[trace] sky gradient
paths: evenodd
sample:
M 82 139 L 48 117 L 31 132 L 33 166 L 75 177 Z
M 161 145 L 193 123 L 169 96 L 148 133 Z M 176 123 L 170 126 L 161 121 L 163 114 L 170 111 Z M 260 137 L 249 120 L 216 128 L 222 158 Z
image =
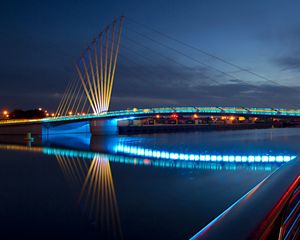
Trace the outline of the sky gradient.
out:
M 96 35 L 117 16 L 125 15 L 125 22 L 111 105 L 111 109 L 139 107 L 205 105 L 241 106 L 298 107 L 300 87 L 299 81 L 300 71 L 300 20 L 299 16 L 300 2 L 295 0 L 261 0 L 245 1 L 231 0 L 225 1 L 215 0 L 131 1 L 61 1 L 53 0 L 29 1 L 8 1 L 1 3 L 0 14 L 0 79 L 1 83 L 0 94 L 0 110 L 5 107 L 9 109 L 43 107 L 54 112 L 68 81 L 74 78 L 74 65 L 82 52 Z M 135 23 L 131 20 L 144 24 L 165 34 L 236 64 L 242 68 L 263 75 L 263 79 L 213 59 Z M 135 31 L 153 38 L 155 42 L 137 35 Z M 144 48 L 134 42 L 140 43 L 150 49 Z

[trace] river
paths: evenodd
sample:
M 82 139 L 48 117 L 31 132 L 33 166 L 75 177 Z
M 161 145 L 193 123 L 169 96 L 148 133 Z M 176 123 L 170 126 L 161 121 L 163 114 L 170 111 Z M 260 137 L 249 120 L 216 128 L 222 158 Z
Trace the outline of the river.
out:
M 44 138 L 36 137 L 33 143 L 24 143 L 22 137 L 0 136 L 0 199 L 1 207 L 0 211 L 1 235 L 11 239 L 184 239 L 190 238 L 202 228 L 266 177 L 287 161 L 299 154 L 300 128 L 282 128 L 273 129 L 199 132 L 102 137 L 82 136 L 59 136 Z

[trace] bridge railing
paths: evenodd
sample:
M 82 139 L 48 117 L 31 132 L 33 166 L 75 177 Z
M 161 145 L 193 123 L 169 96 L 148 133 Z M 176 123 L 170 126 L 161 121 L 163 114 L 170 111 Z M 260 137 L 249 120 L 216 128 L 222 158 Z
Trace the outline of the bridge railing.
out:
M 122 116 L 138 116 L 152 114 L 170 114 L 174 112 L 186 114 L 198 112 L 197 113 L 201 114 L 223 114 L 242 115 L 263 116 L 286 117 L 300 117 L 300 109 L 284 109 L 262 108 L 254 108 L 232 107 L 164 107 L 162 108 L 156 108 L 136 109 L 138 108 L 123 110 L 115 111 L 111 111 L 103 113 L 97 114 L 73 115 L 53 117 L 49 118 L 37 119 L 24 119 L 4 120 L 0 121 L 0 125 L 3 125 L 19 123 L 44 122 L 75 120 L 87 119 L 96 118 L 117 117 Z
M 300 222 L 300 211 L 299 207 L 300 203 L 299 195 L 300 177 L 300 160 L 297 159 L 285 164 L 261 182 L 236 202 L 190 239 L 297 239 L 300 234 L 299 230 Z
M 33 123 L 40 122 L 43 120 L 41 119 L 10 119 L 8 120 L 0 120 L 0 125 L 4 125 L 24 123 Z

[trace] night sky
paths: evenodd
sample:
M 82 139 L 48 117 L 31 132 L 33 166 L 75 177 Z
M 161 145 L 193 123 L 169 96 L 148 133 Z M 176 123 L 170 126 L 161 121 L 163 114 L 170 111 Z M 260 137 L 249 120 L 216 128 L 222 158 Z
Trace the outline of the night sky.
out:
M 45 0 L 41 1 L 11 1 L 0 2 L 0 79 L 1 83 L 0 94 L 0 109 L 43 107 L 54 111 L 69 80 L 74 79 L 74 65 L 82 52 L 96 35 L 117 16 L 125 15 L 124 29 L 121 42 L 121 46 L 112 98 L 111 109 L 164 106 L 218 106 L 299 107 L 300 91 L 300 2 L 296 0 L 254 0 L 250 1 L 232 0 L 179 0 L 165 1 L 161 0 L 141 1 L 116 0 L 80 1 Z M 203 54 L 184 45 L 165 37 L 160 32 L 240 66 L 237 68 Z M 137 32 L 144 34 L 157 42 L 141 37 Z M 143 44 L 149 48 L 143 48 L 134 42 Z M 258 73 L 259 77 L 247 71 Z M 141 23 L 154 29 L 145 28 Z

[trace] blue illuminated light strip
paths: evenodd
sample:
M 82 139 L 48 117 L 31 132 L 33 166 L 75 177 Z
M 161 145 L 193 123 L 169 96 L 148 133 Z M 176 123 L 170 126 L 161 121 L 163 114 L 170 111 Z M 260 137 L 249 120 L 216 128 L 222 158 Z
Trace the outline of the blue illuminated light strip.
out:
M 135 146 L 131 146 L 119 144 L 115 148 L 116 153 L 123 153 L 136 156 L 143 157 L 163 159 L 179 160 L 188 161 L 194 161 L 217 162 L 223 162 L 246 163 L 279 163 L 288 162 L 296 158 L 296 156 L 282 155 L 273 156 L 271 155 L 237 155 L 239 156 L 231 155 L 222 155 L 200 154 L 192 154 L 173 152 L 156 150 L 154 149 L 144 148 Z
M 92 159 L 96 156 L 101 156 L 106 158 L 110 161 L 125 164 L 129 164 L 143 166 L 147 166 L 167 168 L 183 168 L 194 169 L 217 170 L 227 170 L 232 171 L 236 170 L 240 167 L 244 168 L 243 163 L 237 164 L 233 162 L 225 163 L 219 162 L 191 161 L 187 161 L 164 159 L 151 159 L 151 160 L 147 158 L 113 154 L 106 154 L 92 152 L 88 152 L 75 150 L 65 149 L 47 148 L 43 148 L 43 153 L 50 155 L 57 155 L 71 157 L 81 157 L 87 159 Z M 257 163 L 252 164 L 247 166 L 252 170 L 272 171 L 274 166 L 270 163 L 263 163 L 265 164 Z
M 270 171 L 274 170 L 274 163 L 254 163 L 250 165 L 246 163 L 241 163 L 237 164 L 234 162 L 225 162 L 193 161 L 186 161 L 157 158 L 151 159 L 143 157 L 144 156 L 139 157 L 114 154 L 101 153 L 69 149 L 65 149 L 48 147 L 37 147 L 35 146 L 31 147 L 20 145 L 14 145 L 0 144 L 0 150 L 28 151 L 33 152 L 40 152 L 47 155 L 56 155 L 70 157 L 77 157 L 87 159 L 92 159 L 96 156 L 100 156 L 106 158 L 110 161 L 125 164 L 130 164 L 134 165 L 147 166 L 167 168 L 183 168 L 194 169 L 217 170 L 226 170 L 233 171 L 242 168 L 243 170 L 246 164 L 248 169 L 256 171 L 257 170 Z

